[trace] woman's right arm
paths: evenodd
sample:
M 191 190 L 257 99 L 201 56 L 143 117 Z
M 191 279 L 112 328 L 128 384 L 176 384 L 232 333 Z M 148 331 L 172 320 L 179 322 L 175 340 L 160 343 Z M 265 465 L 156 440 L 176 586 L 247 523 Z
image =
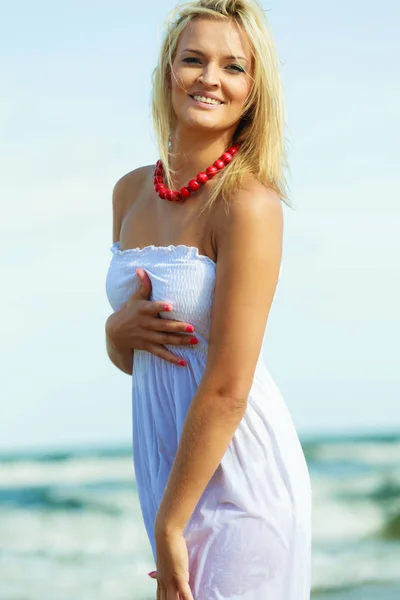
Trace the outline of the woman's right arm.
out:
M 113 364 L 123 372 L 129 375 L 132 375 L 134 358 L 134 350 L 131 348 L 122 348 L 117 346 L 115 342 L 115 329 L 116 325 L 115 320 L 117 316 L 117 313 L 113 313 L 108 318 L 105 325 L 106 341 L 106 346 L 108 355 Z
M 108 355 L 112 363 L 123 372 L 132 376 L 134 357 L 134 352 L 133 348 L 120 347 L 117 342 L 118 324 L 118 313 L 113 313 L 108 318 L 105 324 L 106 346 Z M 119 241 L 121 225 L 126 206 L 128 179 L 134 174 L 129 174 L 120 178 L 115 185 L 112 192 L 113 234 L 113 243 Z

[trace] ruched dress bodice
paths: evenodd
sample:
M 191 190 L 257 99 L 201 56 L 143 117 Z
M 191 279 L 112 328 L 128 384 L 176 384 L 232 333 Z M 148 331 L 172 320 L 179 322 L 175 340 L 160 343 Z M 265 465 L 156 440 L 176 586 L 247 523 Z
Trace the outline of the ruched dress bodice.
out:
M 106 286 L 108 298 L 114 311 L 118 310 L 127 300 L 135 290 L 138 284 L 138 279 L 135 273 L 135 268 L 139 266 L 146 270 L 151 280 L 152 290 L 149 300 L 156 301 L 165 301 L 172 304 L 174 310 L 161 313 L 162 317 L 191 323 L 195 328 L 199 343 L 195 348 L 183 348 L 174 345 L 174 353 L 180 354 L 185 358 L 197 351 L 204 356 L 207 350 L 210 324 L 210 318 L 214 292 L 216 264 L 208 257 L 200 254 L 197 248 L 183 245 L 175 246 L 150 246 L 140 249 L 134 248 L 121 251 L 117 241 L 112 247 L 114 258 L 107 277 Z

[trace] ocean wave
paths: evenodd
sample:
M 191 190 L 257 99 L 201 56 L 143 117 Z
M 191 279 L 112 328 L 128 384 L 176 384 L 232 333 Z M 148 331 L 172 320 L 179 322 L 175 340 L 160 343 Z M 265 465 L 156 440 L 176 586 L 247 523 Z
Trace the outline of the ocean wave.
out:
M 338 463 L 376 466 L 393 465 L 400 465 L 400 433 L 394 433 L 385 435 L 341 436 L 329 436 L 318 438 L 302 440 L 302 446 L 307 462 L 311 465 L 321 463 Z
M 110 457 L 108 454 L 106 459 L 102 458 L 85 457 L 80 459 L 75 457 L 60 463 L 42 461 L 38 462 L 30 461 L 22 461 L 17 463 L 5 463 L 1 467 L 0 490 L 8 487 L 71 484 L 87 484 L 93 482 L 110 481 L 130 481 L 134 483 L 134 472 L 132 456 L 116 457 Z
M 372 582 L 361 585 L 355 585 L 332 587 L 325 587 L 323 586 L 314 588 L 310 600 L 394 600 L 400 598 L 400 584 L 389 582 Z
M 0 463 L 6 464 L 11 463 L 29 462 L 38 463 L 62 463 L 70 460 L 85 459 L 108 459 L 125 458 L 131 456 L 132 451 L 130 446 L 125 445 L 120 447 L 94 448 L 71 449 L 61 450 L 25 450 L 13 452 L 0 451 Z
M 339 539 L 336 543 L 314 544 L 312 569 L 313 577 L 313 588 L 320 590 L 339 590 L 354 586 L 361 586 L 367 583 L 391 583 L 400 586 L 400 573 L 398 567 L 400 559 L 400 544 L 387 540 L 366 539 L 359 542 L 343 542 Z
M 335 465 L 354 466 L 365 469 L 386 468 L 398 467 L 400 463 L 400 442 L 395 444 L 382 444 L 378 445 L 370 444 L 362 444 L 355 442 L 347 442 L 342 444 L 332 445 L 328 444 L 320 445 L 318 448 L 314 448 L 312 452 L 308 452 L 308 460 L 312 466 L 313 462 L 315 465 L 322 464 L 331 468 Z
M 400 480 L 386 478 L 378 484 L 375 488 L 371 490 L 367 497 L 372 500 L 379 502 L 384 502 L 392 500 L 396 500 L 400 499 Z
M 6 507 L 16 509 L 30 510 L 63 511 L 71 511 L 75 512 L 79 511 L 98 512 L 111 515 L 117 515 L 121 513 L 121 508 L 114 502 L 107 503 L 103 501 L 99 502 L 91 499 L 73 490 L 68 491 L 46 486 L 29 486 L 4 489 L 0 489 L 0 505 L 3 509 Z
M 313 527 L 315 539 L 321 542 L 326 542 L 336 540 L 360 540 L 367 538 L 400 539 L 399 529 L 400 519 L 400 474 L 394 472 L 390 478 L 385 472 L 381 473 L 378 468 L 374 473 L 367 476 L 335 479 L 326 475 L 312 477 L 313 501 Z
M 400 474 L 389 477 L 384 473 L 382 474 L 378 472 L 372 477 L 346 482 L 341 482 L 335 491 L 330 485 L 328 494 L 343 503 L 350 504 L 361 504 L 366 505 L 368 504 L 378 506 L 382 512 L 388 512 L 398 505 L 400 498 Z
M 391 516 L 383 527 L 380 533 L 380 536 L 385 539 L 400 540 L 400 507 L 399 510 Z

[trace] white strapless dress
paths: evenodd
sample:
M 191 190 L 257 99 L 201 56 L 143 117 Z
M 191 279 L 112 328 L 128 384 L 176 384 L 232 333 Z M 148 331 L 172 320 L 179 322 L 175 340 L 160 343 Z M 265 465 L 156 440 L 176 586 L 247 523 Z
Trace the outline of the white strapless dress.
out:
M 195 600 L 309 600 L 311 573 L 311 510 L 312 498 L 309 474 L 302 448 L 289 411 L 260 354 L 248 400 L 247 409 L 220 464 L 206 487 L 184 531 L 189 555 L 191 589 Z M 169 350 L 187 360 L 187 367 L 176 366 L 145 351 L 135 351 L 132 381 L 133 452 L 136 483 L 144 521 L 155 559 L 154 522 L 177 450 L 187 411 L 205 370 L 217 263 L 200 254 L 197 248 L 184 245 L 157 246 L 120 250 L 118 241 L 111 248 L 113 254 L 106 278 L 106 292 L 113 310 L 117 311 L 135 290 L 138 282 L 135 269 L 141 266 L 148 274 L 152 283 L 152 293 L 149 299 L 170 302 L 174 311 L 161 313 L 161 317 L 188 322 L 194 325 L 199 344 L 191 347 L 168 346 Z

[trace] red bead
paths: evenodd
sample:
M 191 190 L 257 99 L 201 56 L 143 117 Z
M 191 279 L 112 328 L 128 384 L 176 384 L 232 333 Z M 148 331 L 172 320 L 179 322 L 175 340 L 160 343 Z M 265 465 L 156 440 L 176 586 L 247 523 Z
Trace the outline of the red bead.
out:
M 214 162 L 214 166 L 219 170 L 223 169 L 225 165 L 224 161 L 220 159 L 219 159 Z
M 182 187 L 179 191 L 178 193 L 181 199 L 185 199 L 191 196 L 191 191 L 186 187 Z
M 206 173 L 208 176 L 210 178 L 214 176 L 218 173 L 218 169 L 215 166 L 211 166 L 206 169 Z
M 176 201 L 177 199 L 177 195 L 175 191 L 167 189 L 169 190 L 166 190 L 166 196 L 165 196 L 168 201 Z
M 200 172 L 197 176 L 197 182 L 201 184 L 205 184 L 208 180 L 209 179 L 207 173 L 204 172 Z
M 235 155 L 239 149 L 240 148 L 240 144 L 235 144 L 230 148 L 228 149 L 228 153 L 232 154 L 230 155 Z
M 187 186 L 190 191 L 195 191 L 199 189 L 200 188 L 200 184 L 194 179 L 190 181 Z
M 165 199 L 166 197 L 167 190 L 163 189 L 158 192 L 158 194 L 161 199 Z
M 222 154 L 221 159 L 222 160 L 226 163 L 232 162 L 231 161 L 233 157 L 231 153 L 227 152 L 226 152 Z
M 158 168 L 162 167 L 162 163 L 161 160 L 157 160 L 156 165 L 156 169 L 160 169 Z

